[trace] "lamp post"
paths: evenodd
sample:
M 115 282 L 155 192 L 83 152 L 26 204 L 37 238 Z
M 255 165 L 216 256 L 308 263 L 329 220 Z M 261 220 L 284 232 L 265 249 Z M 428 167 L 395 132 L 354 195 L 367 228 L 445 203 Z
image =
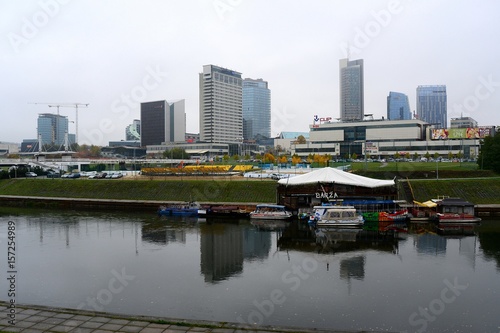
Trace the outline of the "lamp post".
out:
M 439 178 L 439 174 L 438 167 L 439 160 L 437 159 L 436 159 L 436 180 L 440 179 Z

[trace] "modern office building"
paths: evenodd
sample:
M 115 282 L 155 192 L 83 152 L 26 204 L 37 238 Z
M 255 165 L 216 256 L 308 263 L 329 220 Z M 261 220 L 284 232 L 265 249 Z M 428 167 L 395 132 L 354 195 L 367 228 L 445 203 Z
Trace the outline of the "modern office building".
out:
M 344 121 L 356 121 L 364 119 L 364 84 L 363 63 L 362 59 L 357 60 L 341 59 L 339 63 L 340 89 L 340 118 Z
M 154 145 L 160 145 L 163 143 L 185 142 L 186 123 L 185 102 L 183 99 L 173 102 L 168 102 L 165 100 L 141 103 L 141 118 L 140 122 L 141 130 L 140 134 L 141 146 Z
M 140 120 L 136 119 L 134 119 L 132 124 L 128 125 L 125 130 L 125 140 L 128 141 L 140 141 Z
M 446 85 L 422 85 L 417 87 L 417 118 L 441 128 L 447 128 L 447 100 Z
M 37 122 L 37 138 L 41 138 L 42 145 L 49 145 L 57 147 L 66 145 L 65 143 L 71 144 L 75 142 L 75 136 L 74 134 L 66 136 L 68 132 L 68 126 L 69 122 L 67 117 L 56 114 L 47 113 L 43 113 L 39 115 Z
M 242 91 L 242 84 L 241 73 L 228 69 L 212 65 L 203 65 L 203 72 L 199 74 L 199 103 L 200 141 L 212 143 L 241 143 L 243 139 Z
M 242 105 L 243 111 L 243 138 L 246 140 L 254 140 L 259 136 L 267 138 L 271 138 L 271 95 L 268 86 L 268 82 L 261 79 L 254 80 L 246 77 L 243 81 L 243 85 L 242 89 L 243 95 Z
M 412 119 L 412 114 L 410 109 L 408 96 L 402 93 L 396 92 L 391 91 L 387 99 L 387 119 L 392 120 L 408 120 Z

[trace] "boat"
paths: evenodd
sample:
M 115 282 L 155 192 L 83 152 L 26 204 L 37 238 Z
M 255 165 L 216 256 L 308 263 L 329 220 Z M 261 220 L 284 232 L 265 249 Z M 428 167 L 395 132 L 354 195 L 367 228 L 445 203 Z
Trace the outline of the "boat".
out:
M 254 211 L 250 212 L 249 216 L 252 219 L 276 220 L 286 220 L 292 218 L 292 213 L 289 211 L 287 211 L 284 205 L 268 204 L 258 204 Z
M 323 205 L 319 206 L 314 206 L 314 215 L 310 216 L 309 225 L 315 227 L 362 227 L 364 223 L 364 219 L 362 215 L 358 213 L 354 206 L 328 205 Z
M 460 198 L 444 198 L 444 199 L 437 201 L 437 216 L 439 224 L 444 224 L 448 223 L 452 224 L 469 223 L 479 223 L 481 220 L 481 218 L 475 216 L 474 208 L 474 204 L 471 203 Z
M 214 217 L 221 217 L 242 218 L 248 218 L 250 213 L 246 210 L 234 205 L 223 205 L 221 206 L 205 206 L 206 216 L 207 218 Z
M 201 208 L 199 204 L 195 202 L 186 202 L 188 203 L 169 204 L 160 206 L 157 212 L 159 216 L 183 216 L 194 217 L 203 216 L 205 209 Z

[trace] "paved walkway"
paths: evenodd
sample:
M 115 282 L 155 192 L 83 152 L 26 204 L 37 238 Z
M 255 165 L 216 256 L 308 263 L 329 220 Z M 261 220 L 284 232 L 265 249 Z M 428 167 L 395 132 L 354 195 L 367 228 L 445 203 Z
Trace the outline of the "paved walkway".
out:
M 15 324 L 9 323 L 10 310 L 7 302 L 0 302 L 0 332 L 16 332 L 31 333 L 54 332 L 89 333 L 113 333 L 117 332 L 128 333 L 176 333 L 195 332 L 232 333 L 240 332 L 244 333 L 257 332 L 261 333 L 272 332 L 282 332 L 295 333 L 299 332 L 312 333 L 341 332 L 331 330 L 299 329 L 269 326 L 261 327 L 244 327 L 237 324 L 203 321 L 190 321 L 182 319 L 178 319 L 132 316 L 95 312 L 39 306 L 17 305 L 15 311 Z

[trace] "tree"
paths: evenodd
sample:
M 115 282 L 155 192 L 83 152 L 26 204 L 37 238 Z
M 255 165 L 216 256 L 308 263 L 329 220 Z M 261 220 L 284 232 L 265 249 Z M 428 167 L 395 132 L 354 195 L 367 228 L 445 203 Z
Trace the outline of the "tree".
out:
M 491 170 L 497 173 L 500 173 L 500 134 L 496 134 L 494 137 L 490 136 L 485 137 L 480 144 L 480 152 L 478 156 L 477 162 L 480 168 L 487 170 Z
M 429 160 L 431 155 L 429 155 L 431 154 L 427 151 L 425 155 L 424 155 L 427 160 Z
M 416 162 L 417 161 L 419 156 L 417 152 L 415 152 L 413 156 L 413 158 Z
M 304 136 L 303 135 L 299 135 L 296 140 L 296 143 L 299 144 L 305 144 L 306 142 L 306 140 Z
M 163 157 L 165 158 L 178 159 L 184 159 L 188 157 L 188 155 L 183 148 L 173 148 L 169 150 L 165 150 L 163 153 Z

